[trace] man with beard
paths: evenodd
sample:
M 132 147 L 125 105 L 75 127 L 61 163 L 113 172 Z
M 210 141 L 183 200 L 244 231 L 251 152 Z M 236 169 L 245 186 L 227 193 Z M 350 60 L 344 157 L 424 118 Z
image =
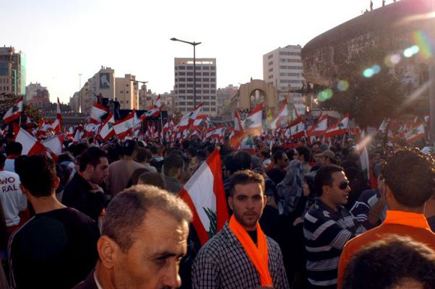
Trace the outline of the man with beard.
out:
M 97 221 L 105 206 L 106 200 L 103 190 L 100 186 L 103 180 L 108 174 L 108 161 L 107 156 L 104 151 L 96 147 L 91 147 L 84 151 L 80 156 L 79 170 L 67 186 L 64 191 L 62 202 L 65 205 L 76 209 L 82 212 Z
M 193 282 L 193 288 L 241 288 L 272 287 L 276 289 L 289 287 L 283 263 L 282 253 L 277 243 L 263 233 L 259 223 L 266 201 L 264 193 L 265 184 L 263 176 L 248 170 L 235 172 L 230 179 L 230 195 L 228 199 L 229 205 L 233 212 L 233 216 L 225 225 L 223 229 L 203 246 L 195 259 L 192 271 Z

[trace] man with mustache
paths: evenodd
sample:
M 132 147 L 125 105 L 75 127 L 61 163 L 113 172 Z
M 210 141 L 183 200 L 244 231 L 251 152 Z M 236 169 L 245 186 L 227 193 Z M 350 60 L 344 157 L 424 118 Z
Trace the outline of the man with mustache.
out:
M 263 176 L 249 170 L 235 172 L 231 177 L 229 186 L 230 194 L 228 198 L 229 205 L 233 212 L 233 216 L 220 232 L 207 242 L 200 250 L 194 262 L 192 272 L 193 288 L 255 288 L 260 287 L 289 288 L 282 257 L 281 251 L 277 243 L 263 233 L 260 226 L 259 221 L 266 203 L 266 198 L 264 193 L 265 183 Z

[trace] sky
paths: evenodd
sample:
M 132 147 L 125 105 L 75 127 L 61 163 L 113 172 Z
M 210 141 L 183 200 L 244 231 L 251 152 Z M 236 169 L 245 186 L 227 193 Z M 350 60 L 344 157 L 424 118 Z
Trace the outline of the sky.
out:
M 174 86 L 174 57 L 193 57 L 193 46 L 169 40 L 173 37 L 189 41 L 201 42 L 196 51 L 197 58 L 216 58 L 218 88 L 250 82 L 250 78 L 262 79 L 262 56 L 279 47 L 299 44 L 303 47 L 307 42 L 326 31 L 361 14 L 364 10 L 369 8 L 370 0 L 270 0 L 266 1 L 250 0 L 164 0 L 160 1 L 142 0 L 13 0 L 0 0 L 0 46 L 11 46 L 27 55 L 27 84 L 38 82 L 49 90 L 51 102 L 59 97 L 61 102 L 68 103 L 70 97 L 79 90 L 80 76 L 82 85 L 104 66 L 114 68 L 116 78 L 132 73 L 139 81 L 148 81 L 147 88 L 157 93 L 169 92 Z M 382 5 L 382 0 L 373 0 L 375 9 Z M 394 0 L 386 0 L 387 6 Z

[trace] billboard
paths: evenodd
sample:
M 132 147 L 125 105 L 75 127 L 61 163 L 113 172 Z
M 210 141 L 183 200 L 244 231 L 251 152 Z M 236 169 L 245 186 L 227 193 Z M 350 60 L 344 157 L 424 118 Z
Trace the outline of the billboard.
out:
M 110 87 L 110 74 L 108 73 L 100 73 L 100 89 L 109 89 Z

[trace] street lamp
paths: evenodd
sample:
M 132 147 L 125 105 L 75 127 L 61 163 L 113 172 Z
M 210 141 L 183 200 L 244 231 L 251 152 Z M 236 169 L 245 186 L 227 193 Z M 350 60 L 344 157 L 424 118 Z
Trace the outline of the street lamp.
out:
M 193 67 L 194 79 L 193 77 L 194 83 L 194 110 L 196 107 L 196 51 L 195 49 L 197 45 L 201 44 L 201 42 L 192 42 L 181 40 L 176 38 L 172 38 L 169 40 L 174 41 L 176 41 L 192 45 L 193 47 Z

